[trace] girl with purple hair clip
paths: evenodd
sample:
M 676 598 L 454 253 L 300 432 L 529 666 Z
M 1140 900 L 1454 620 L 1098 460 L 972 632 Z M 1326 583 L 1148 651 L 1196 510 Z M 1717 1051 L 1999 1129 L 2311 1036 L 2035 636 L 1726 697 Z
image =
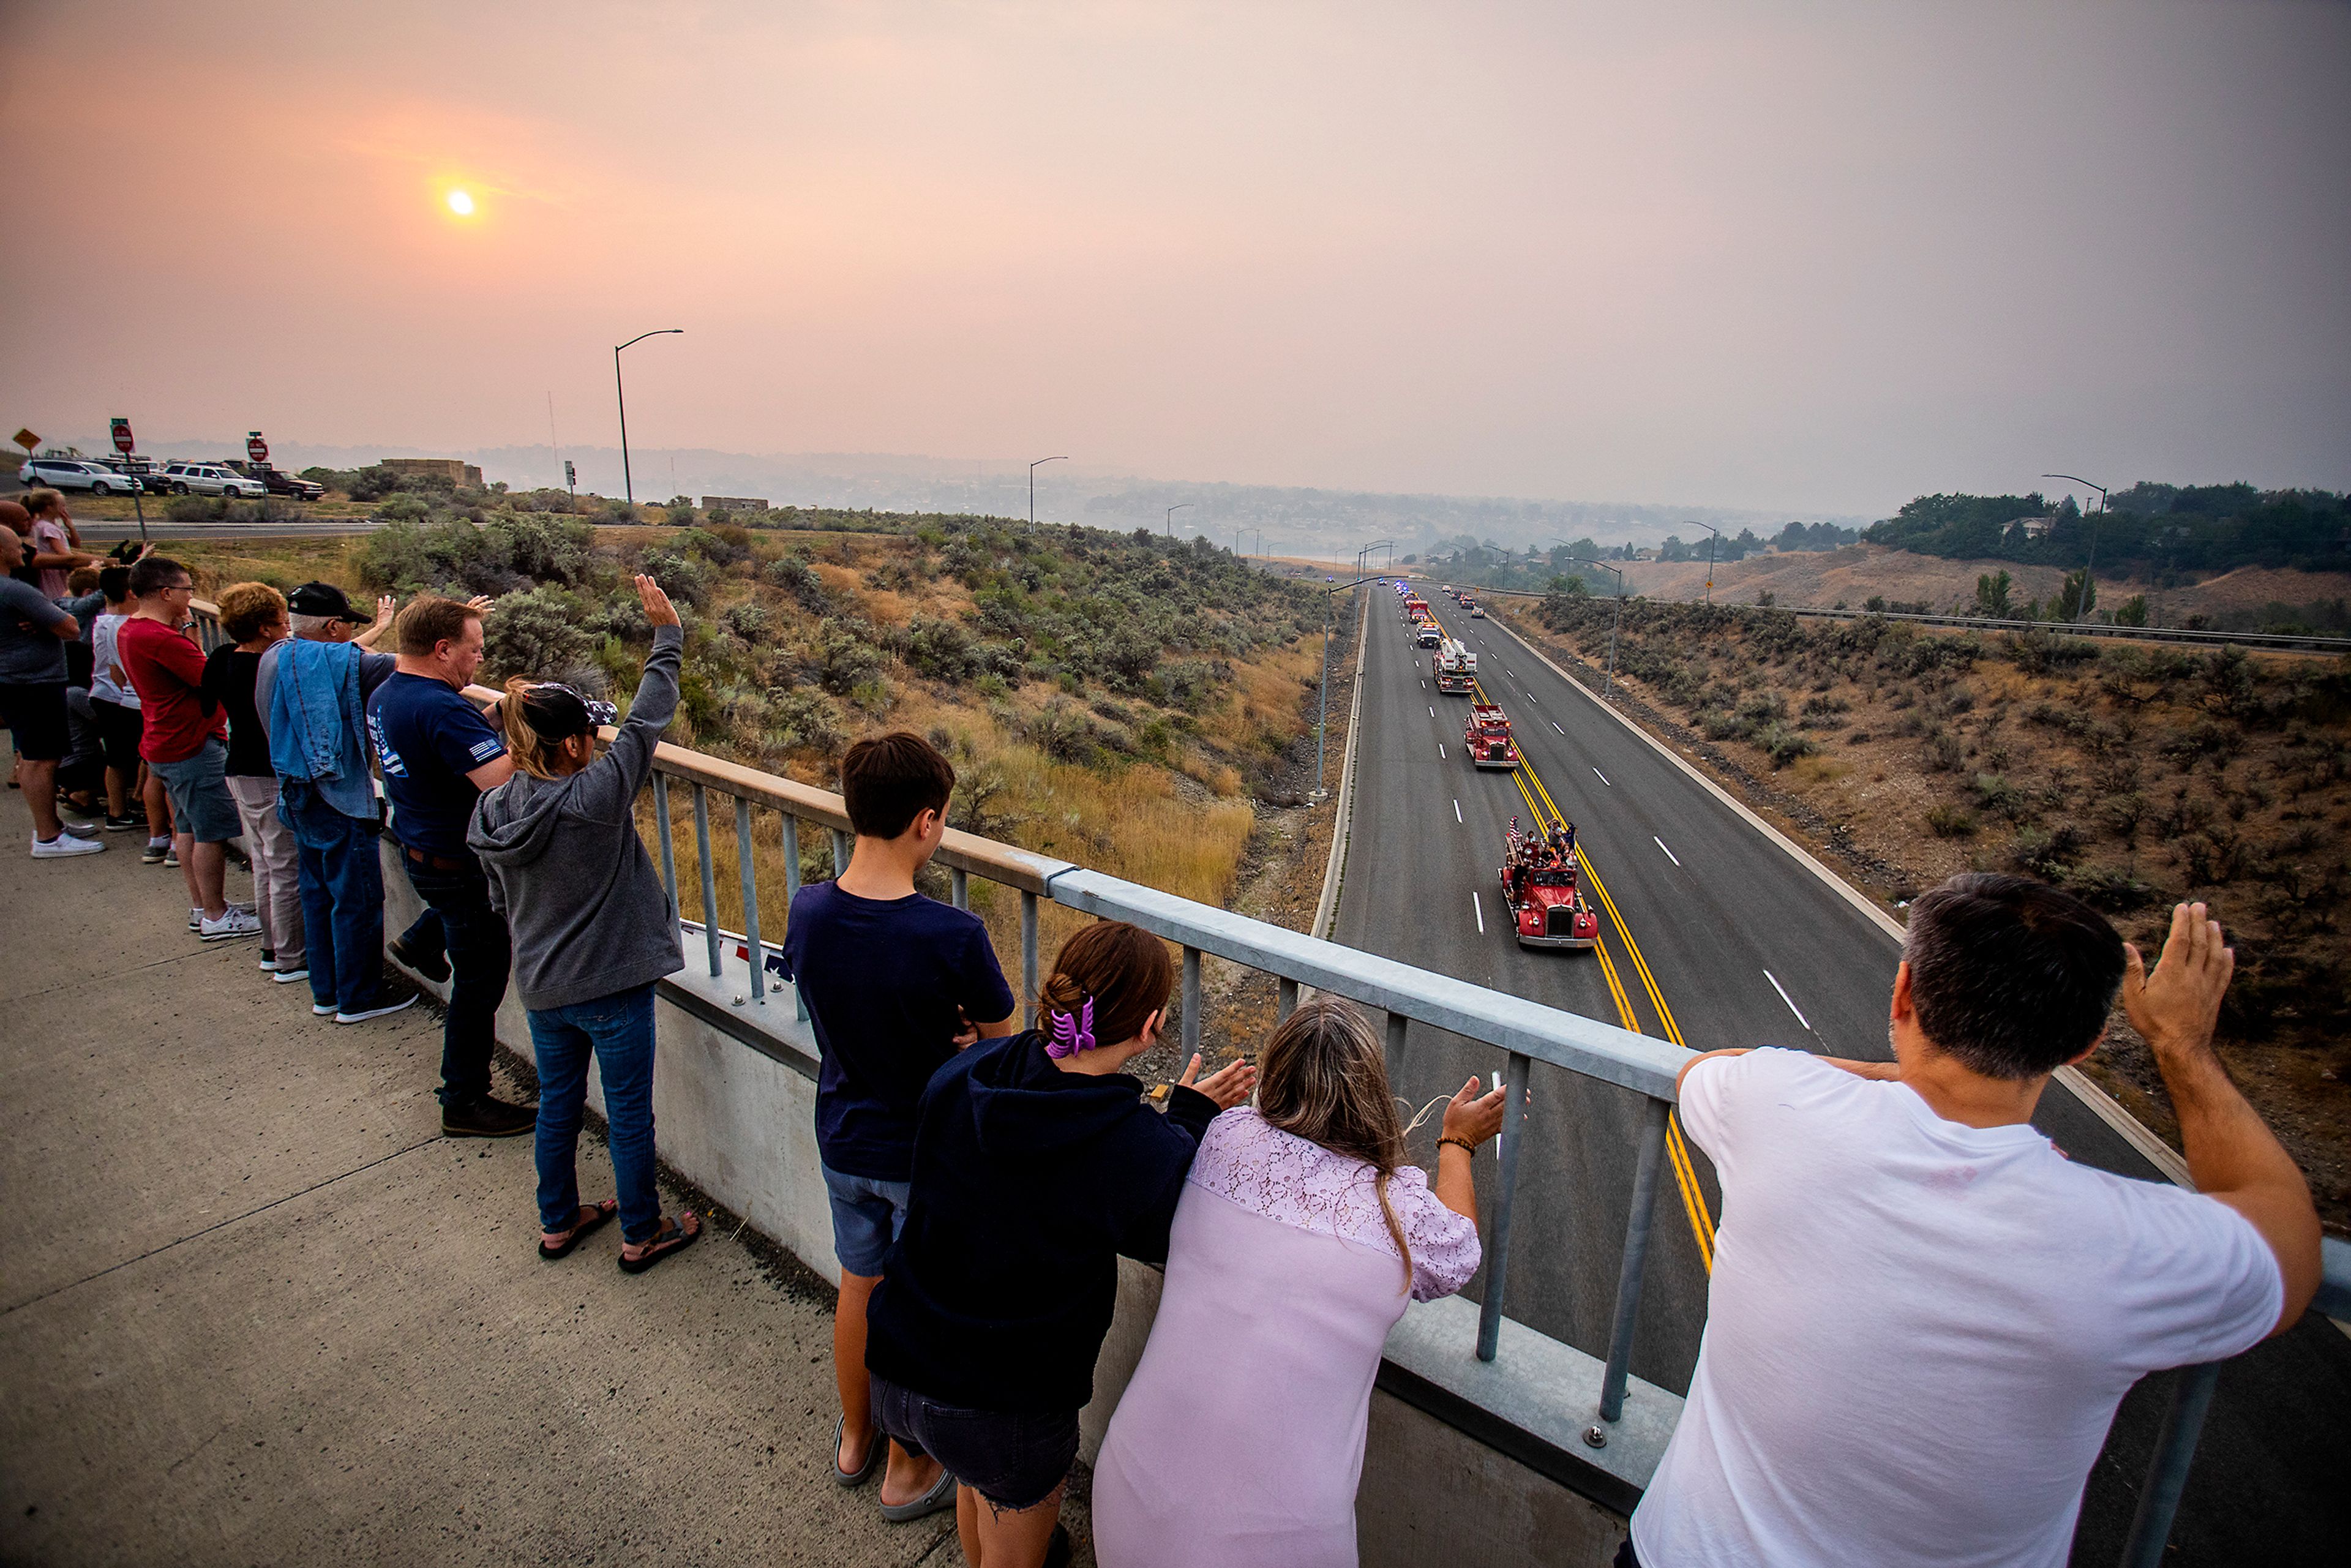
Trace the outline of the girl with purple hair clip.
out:
M 1058 1521 L 1063 1481 L 1078 1450 L 1078 1412 L 1092 1398 L 1092 1371 L 1113 1313 L 1119 1256 L 1162 1263 L 1185 1178 L 1210 1119 L 1249 1096 L 1256 1071 L 1239 1060 L 1201 1081 L 1196 1055 L 1158 1114 L 1124 1066 L 1159 1041 L 1175 971 L 1164 943 L 1135 926 L 1105 921 L 1076 933 L 1063 946 L 1039 996 L 1040 1028 L 977 1044 L 936 1071 L 919 1102 L 907 1217 L 869 1307 L 866 1357 L 877 1421 L 894 1441 L 936 1458 L 957 1483 L 957 1529 L 972 1568 L 1035 1568 L 1069 1561 L 1069 1537 Z

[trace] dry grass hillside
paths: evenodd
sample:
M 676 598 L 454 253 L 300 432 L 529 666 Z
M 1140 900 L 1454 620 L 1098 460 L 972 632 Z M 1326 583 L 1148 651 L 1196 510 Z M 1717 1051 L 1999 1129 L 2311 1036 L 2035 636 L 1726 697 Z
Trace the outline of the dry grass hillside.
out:
M 2219 649 L 2195 652 L 2050 636 L 1946 632 L 1875 620 L 1824 624 L 1775 612 L 1633 602 L 1625 608 L 1616 673 L 1635 711 L 1891 908 L 1959 870 L 2020 871 L 2065 886 L 2105 912 L 2144 950 L 2158 946 L 2174 900 L 2206 900 L 2229 930 L 2240 960 L 2222 1024 L 2226 1061 L 2308 1171 L 2334 1228 L 2351 1226 L 2351 661 Z M 1610 602 L 1556 595 L 1510 621 L 1564 664 L 1595 670 L 1607 653 Z M 2116 1012 L 2115 1032 L 2088 1070 L 2145 1122 L 2171 1137 L 2171 1116 L 2144 1048 Z
M 1718 603 L 1755 604 L 1761 592 L 1771 591 L 1777 605 L 1789 608 L 1862 608 L 1874 595 L 1890 601 L 1923 602 L 1938 613 L 1974 604 L 1978 576 L 2006 570 L 2012 579 L 2011 599 L 2020 608 L 2031 600 L 2055 601 L 2065 575 L 2060 568 L 1988 560 L 1952 559 L 1869 545 L 1855 545 L 1831 551 L 1770 553 L 1715 566 L 1713 597 Z M 2110 607 L 2137 593 L 2146 593 L 2161 624 L 2184 624 L 2191 615 L 2220 617 L 2255 613 L 2274 603 L 2295 606 L 2351 596 L 2351 575 L 2246 567 L 2195 583 L 2163 589 L 2100 572 L 2100 604 Z M 1624 565 L 1627 591 L 1659 601 L 1690 601 L 1704 598 L 1708 567 L 1703 559 L 1694 562 L 1634 562 Z
M 1309 825 L 1290 820 L 1298 742 L 1309 736 L 1321 597 L 1246 568 L 1225 552 L 1141 535 L 1059 528 L 1030 534 L 980 518 L 876 517 L 862 531 L 663 526 L 590 527 L 571 519 L 507 513 L 486 523 L 392 528 L 361 539 L 238 541 L 172 547 L 207 591 L 247 578 L 287 587 L 315 576 L 360 592 L 493 592 L 484 683 L 511 674 L 557 676 L 626 701 L 650 636 L 624 574 L 651 571 L 680 603 L 690 631 L 674 741 L 831 789 L 839 755 L 858 734 L 902 727 L 927 736 L 955 760 L 960 780 L 949 819 L 964 829 L 1224 906 L 1243 899 L 1273 862 L 1302 857 Z M 765 935 L 784 930 L 781 824 L 764 814 L 754 828 Z M 732 811 L 722 806 L 711 824 L 724 924 L 740 929 Z M 1019 955 L 1018 900 L 974 881 L 971 893 L 1011 971 Z M 691 819 L 682 803 L 672 829 L 683 889 L 696 862 Z M 819 879 L 833 869 L 826 834 L 802 835 L 802 874 Z M 1075 917 L 1048 908 L 1046 953 Z

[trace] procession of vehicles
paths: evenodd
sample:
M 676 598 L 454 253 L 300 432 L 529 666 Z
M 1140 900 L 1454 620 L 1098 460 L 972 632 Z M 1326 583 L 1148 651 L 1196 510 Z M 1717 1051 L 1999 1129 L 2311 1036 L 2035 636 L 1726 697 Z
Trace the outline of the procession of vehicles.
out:
M 1521 831 L 1519 816 L 1512 814 L 1506 835 L 1504 861 L 1498 873 L 1517 942 L 1526 948 L 1579 950 L 1595 948 L 1599 941 L 1599 917 L 1584 897 L 1573 825 L 1561 819 L 1546 829 L 1539 818 L 1531 831 Z M 1478 656 L 1466 643 L 1446 632 L 1416 592 L 1400 579 L 1395 584 L 1401 615 L 1416 641 L 1432 649 L 1430 674 L 1438 693 L 1472 696 L 1462 741 L 1472 768 L 1481 770 L 1516 770 L 1523 762 L 1508 714 L 1479 687 Z M 1473 594 L 1446 585 L 1440 590 L 1482 619 Z

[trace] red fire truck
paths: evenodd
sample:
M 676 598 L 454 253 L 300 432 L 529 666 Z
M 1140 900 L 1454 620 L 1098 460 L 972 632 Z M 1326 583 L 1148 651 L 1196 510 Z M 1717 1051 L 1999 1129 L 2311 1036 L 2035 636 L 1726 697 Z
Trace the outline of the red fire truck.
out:
M 1595 946 L 1600 928 L 1596 915 L 1581 894 L 1578 861 L 1572 845 L 1563 851 L 1540 834 L 1522 838 L 1514 815 L 1506 837 L 1506 861 L 1499 873 L 1506 900 L 1513 913 L 1516 939 L 1523 947 L 1583 949 Z
M 1475 768 L 1482 769 L 1517 769 L 1521 758 L 1512 736 L 1510 723 L 1499 705 L 1479 701 L 1472 705 L 1465 731 L 1464 745 Z

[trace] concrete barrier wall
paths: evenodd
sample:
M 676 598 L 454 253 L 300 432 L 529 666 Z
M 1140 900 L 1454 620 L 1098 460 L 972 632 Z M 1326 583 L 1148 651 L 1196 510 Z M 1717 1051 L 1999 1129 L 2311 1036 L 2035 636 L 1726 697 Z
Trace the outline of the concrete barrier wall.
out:
M 816 1046 L 789 988 L 755 999 L 747 964 L 726 944 L 718 977 L 708 975 L 707 947 L 697 932 L 682 943 L 688 967 L 656 990 L 655 1137 L 661 1156 L 674 1168 L 830 1281 L 840 1278 L 813 1130 Z M 1448 1568 L 1606 1568 L 1625 1534 L 1624 1518 L 1389 1393 L 1374 1392 L 1357 1513 L 1362 1563 L 1371 1568 L 1445 1563 Z M 1121 1259 L 1117 1312 L 1096 1367 L 1094 1399 L 1081 1415 L 1081 1457 L 1091 1463 L 1148 1337 L 1162 1287 L 1157 1270 Z M 384 849 L 387 937 L 404 929 L 423 907 L 388 841 Z M 525 1011 L 510 991 L 497 1017 L 497 1039 L 527 1061 L 534 1057 Z M 589 1099 L 601 1112 L 601 1085 L 591 1069 Z M 446 988 L 415 977 L 422 988 L 445 997 Z

